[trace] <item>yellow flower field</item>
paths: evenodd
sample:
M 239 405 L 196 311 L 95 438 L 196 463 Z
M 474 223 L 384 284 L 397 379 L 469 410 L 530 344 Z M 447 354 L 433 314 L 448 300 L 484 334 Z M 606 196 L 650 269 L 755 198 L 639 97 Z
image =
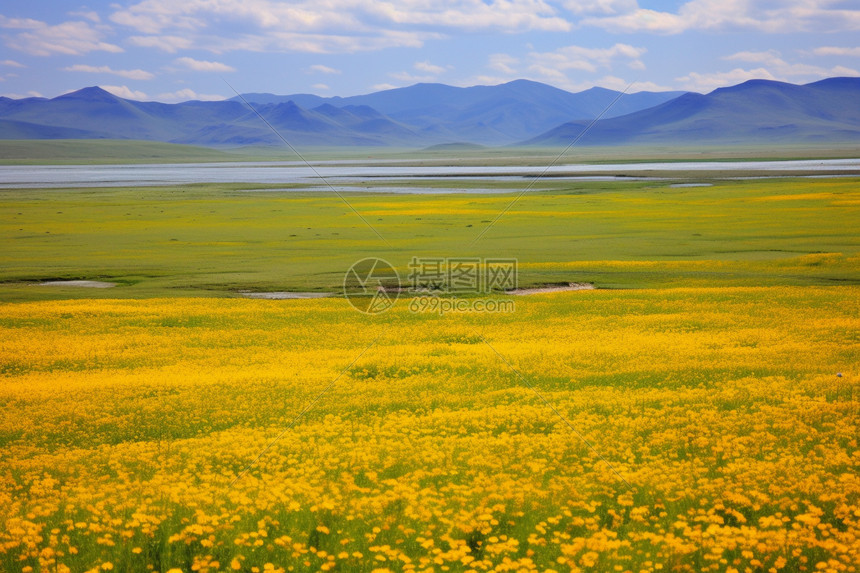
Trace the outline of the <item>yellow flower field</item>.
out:
M 573 292 L 517 298 L 514 314 L 412 314 L 404 300 L 381 316 L 362 316 L 341 299 L 273 301 L 226 299 L 79 300 L 5 304 L 0 313 L 0 571 L 726 571 L 856 571 L 860 558 L 860 384 L 860 287 L 739 287 Z

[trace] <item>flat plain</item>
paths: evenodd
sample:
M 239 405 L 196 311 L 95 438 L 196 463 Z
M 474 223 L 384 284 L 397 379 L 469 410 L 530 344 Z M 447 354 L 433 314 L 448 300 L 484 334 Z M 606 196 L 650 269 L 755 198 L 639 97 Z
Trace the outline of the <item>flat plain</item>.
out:
M 200 184 L 172 187 L 0 190 L 0 238 L 5 246 L 0 256 L 0 300 L 25 300 L 69 295 L 56 289 L 35 288 L 33 283 L 59 279 L 98 279 L 122 284 L 109 292 L 76 292 L 76 296 L 120 297 L 189 295 L 230 296 L 241 290 L 330 291 L 340 289 L 345 271 L 354 261 L 370 256 L 384 258 L 406 276 L 411 257 L 513 257 L 519 260 L 520 282 L 525 285 L 569 281 L 591 282 L 606 288 L 685 286 L 816 284 L 856 284 L 860 278 L 857 263 L 858 178 L 713 180 L 703 187 L 676 187 L 677 181 L 540 181 L 540 190 L 520 195 L 528 180 L 492 183 L 501 193 L 409 195 L 367 191 L 341 194 L 266 190 L 264 185 Z M 409 181 L 393 184 L 426 191 L 436 187 L 485 188 L 487 181 L 463 180 Z
M 860 258 L 858 177 L 723 180 L 711 175 L 655 181 L 546 181 L 520 197 L 523 181 L 496 183 L 498 193 L 414 194 L 244 191 L 248 186 L 204 183 L 171 187 L 5 190 L 0 192 L 0 565 L 3 571 L 316 571 L 855 571 L 860 557 L 860 488 L 857 425 L 860 420 Z M 512 257 L 518 260 L 520 286 L 587 281 L 597 289 L 516 297 L 514 312 L 412 312 L 407 295 L 382 315 L 360 315 L 343 297 L 303 300 L 249 300 L 240 291 L 337 291 L 350 264 L 369 255 L 384 258 L 405 275 L 412 257 Z M 113 282 L 114 288 L 93 289 L 39 285 L 59 278 Z M 402 182 L 415 187 L 486 187 L 486 182 Z

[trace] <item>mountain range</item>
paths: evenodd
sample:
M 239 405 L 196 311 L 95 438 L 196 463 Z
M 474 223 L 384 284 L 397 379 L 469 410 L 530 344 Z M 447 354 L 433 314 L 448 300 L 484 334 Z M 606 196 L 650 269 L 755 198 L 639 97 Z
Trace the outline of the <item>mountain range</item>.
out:
M 582 143 L 589 145 L 656 144 L 686 144 L 703 142 L 714 144 L 757 144 L 837 142 L 860 142 L 860 78 L 831 78 L 800 86 L 787 83 L 762 80 L 751 80 L 735 86 L 718 89 L 706 95 L 689 93 L 651 108 L 597 122 L 583 137 Z M 566 145 L 586 129 L 589 122 L 580 120 L 567 123 L 529 140 L 525 144 L 548 146 Z
M 282 145 L 280 138 L 261 120 L 261 116 L 290 143 L 301 146 L 332 146 L 345 145 L 422 147 L 455 142 L 488 145 L 567 145 L 587 129 L 580 145 L 808 142 L 860 142 L 860 78 L 831 78 L 802 86 L 758 79 L 704 94 L 681 92 L 642 92 L 627 94 L 600 88 L 573 93 L 532 81 L 520 80 L 495 86 L 454 87 L 440 84 L 421 84 L 358 96 L 326 98 L 309 94 L 279 95 L 250 93 L 224 101 L 191 101 L 174 104 L 126 100 L 94 86 L 53 98 L 0 99 L 0 139 L 135 139 L 214 146 Z
M 417 84 L 409 87 L 387 90 L 361 96 L 323 98 L 319 96 L 304 94 L 285 96 L 252 93 L 243 95 L 245 100 L 254 104 L 279 104 L 291 101 L 304 108 L 365 106 L 378 110 L 394 121 L 437 143 L 456 141 L 494 145 L 515 143 L 542 133 L 572 119 L 594 118 L 605 110 L 608 118 L 648 108 L 680 96 L 683 92 L 639 92 L 618 97 L 620 92 L 596 87 L 575 94 L 541 83 L 525 80 L 516 81 L 495 86 L 454 87 L 441 84 Z

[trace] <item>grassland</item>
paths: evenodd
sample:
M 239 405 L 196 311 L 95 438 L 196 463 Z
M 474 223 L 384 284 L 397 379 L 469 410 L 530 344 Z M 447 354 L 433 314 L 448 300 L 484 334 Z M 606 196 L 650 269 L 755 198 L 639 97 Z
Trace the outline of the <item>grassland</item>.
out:
M 126 164 L 149 163 L 184 163 L 241 160 L 243 156 L 204 147 L 144 141 L 87 140 L 0 140 L 0 165 L 57 164 Z
M 281 161 L 298 160 L 297 156 L 285 148 L 262 146 L 214 149 L 205 147 L 149 141 L 123 140 L 0 140 L 0 165 L 181 163 L 223 161 Z M 749 160 L 775 160 L 825 158 L 857 158 L 859 149 L 853 144 L 792 145 L 788 144 L 775 144 L 767 146 L 755 145 L 737 146 L 660 146 L 578 147 L 566 156 L 571 161 L 593 164 L 652 161 Z M 414 165 L 461 164 L 482 165 L 546 165 L 558 157 L 562 149 L 535 147 L 470 148 L 406 149 L 386 147 L 373 148 L 313 147 L 302 150 L 303 157 L 314 160 L 363 160 L 408 162 Z
M 24 190 L 0 191 L 0 282 L 0 301 L 76 296 L 109 297 L 172 296 L 229 296 L 240 290 L 337 290 L 351 263 L 369 255 L 387 259 L 405 276 L 411 256 L 502 256 L 519 258 L 522 285 L 567 281 L 592 281 L 599 287 L 626 288 L 674 286 L 856 284 L 860 276 L 857 261 L 860 239 L 855 231 L 860 212 L 858 178 L 714 181 L 712 187 L 672 188 L 670 182 L 540 182 L 543 191 L 525 194 L 478 242 L 477 237 L 515 198 L 522 182 L 506 182 L 508 193 L 443 195 L 348 194 L 348 202 L 386 241 L 382 241 L 341 199 L 332 195 L 285 192 L 243 192 L 248 185 L 197 185 L 168 188 Z M 122 285 L 109 291 L 84 292 L 32 286 L 37 281 L 62 278 L 110 280 Z M 464 188 L 487 186 L 486 182 L 468 180 L 421 183 Z

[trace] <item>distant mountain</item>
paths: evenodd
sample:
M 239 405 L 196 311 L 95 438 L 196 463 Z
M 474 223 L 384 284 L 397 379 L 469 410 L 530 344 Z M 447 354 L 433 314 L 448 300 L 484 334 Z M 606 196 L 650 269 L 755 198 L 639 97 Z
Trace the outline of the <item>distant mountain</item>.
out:
M 475 143 L 495 145 L 511 143 L 533 136 L 572 119 L 591 119 L 601 113 L 620 93 L 602 88 L 594 88 L 578 93 L 572 93 L 540 83 L 526 80 L 518 80 L 495 86 L 454 87 L 442 84 L 417 84 L 409 87 L 386 90 L 366 95 L 327 98 L 306 94 L 281 96 L 254 93 L 242 95 L 246 100 L 255 104 L 273 104 L 291 101 L 303 107 L 315 107 L 325 105 L 340 108 L 351 106 L 368 106 L 427 137 L 429 145 L 442 141 L 466 140 Z M 654 106 L 677 97 L 685 92 L 639 92 L 622 96 L 606 113 L 606 117 L 622 115 Z
M 422 84 L 359 96 L 326 98 L 305 94 L 278 96 L 263 94 L 245 94 L 244 99 L 252 103 L 256 111 L 250 109 L 241 98 L 216 102 L 191 101 L 175 104 L 126 100 L 97 87 L 87 88 L 51 99 L 33 98 L 18 100 L 0 98 L 0 139 L 100 138 L 148 140 L 214 146 L 281 145 L 280 139 L 257 115 L 257 111 L 289 141 L 298 145 L 323 146 L 351 145 L 424 147 L 453 142 L 494 145 L 507 144 L 536 135 L 570 119 L 594 117 L 616 98 L 618 92 L 596 88 L 575 94 L 535 82 L 521 80 L 497 86 L 453 87 L 440 84 Z M 677 96 L 677 92 L 655 93 L 642 92 L 623 96 L 611 109 L 612 113 L 643 109 Z
M 173 105 L 151 102 L 137 102 L 118 97 L 98 87 L 90 87 L 51 99 L 35 98 L 0 103 L 0 120 L 20 122 L 57 130 L 69 130 L 91 134 L 87 138 L 98 138 L 172 141 L 188 130 L 198 125 L 214 122 L 235 122 L 250 113 L 246 106 L 232 102 L 205 102 L 212 105 L 198 106 L 201 102 Z M 0 138 L 11 139 L 4 129 Z M 45 134 L 44 138 L 53 138 Z
M 0 139 L 30 140 L 37 139 L 102 139 L 105 137 L 98 132 L 87 130 L 43 125 L 20 121 L 0 120 Z
M 95 86 L 50 99 L 40 98 L 12 99 L 0 97 L 0 139 L 129 139 L 216 146 L 283 145 L 279 138 L 259 116 L 263 118 L 291 143 L 298 146 L 396 146 L 426 148 L 439 145 L 502 145 L 523 142 L 527 145 L 557 146 L 569 144 L 599 113 L 607 112 L 579 142 L 586 145 L 719 143 L 723 144 L 860 141 L 860 78 L 833 78 L 802 86 L 759 79 L 703 94 L 671 92 L 625 94 L 597 87 L 576 94 L 535 82 L 520 80 L 496 86 L 455 87 L 438 84 L 421 84 L 359 96 L 327 98 L 309 95 L 281 96 L 246 94 L 254 110 L 239 99 L 212 102 L 194 101 L 172 104 L 126 100 Z
M 90 87 L 51 99 L 31 98 L 24 100 L 0 99 L 0 139 L 52 139 L 71 138 L 94 139 L 133 139 L 216 146 L 281 145 L 280 138 L 244 103 L 233 101 L 202 102 L 196 101 L 173 104 L 125 100 L 97 87 Z M 303 145 L 401 145 L 416 146 L 424 143 L 423 137 L 372 109 L 358 106 L 339 108 L 324 105 L 315 110 L 307 110 L 291 102 L 255 106 L 258 112 L 287 139 Z
M 751 80 L 736 86 L 718 89 L 706 95 L 689 93 L 651 108 L 597 122 L 580 140 L 581 145 L 661 144 L 676 143 L 750 144 L 761 143 L 798 143 L 860 141 L 860 78 L 831 78 L 804 85 L 798 85 L 766 80 Z M 523 143 L 527 145 L 554 146 L 567 145 L 583 132 L 589 122 L 573 120 Z

